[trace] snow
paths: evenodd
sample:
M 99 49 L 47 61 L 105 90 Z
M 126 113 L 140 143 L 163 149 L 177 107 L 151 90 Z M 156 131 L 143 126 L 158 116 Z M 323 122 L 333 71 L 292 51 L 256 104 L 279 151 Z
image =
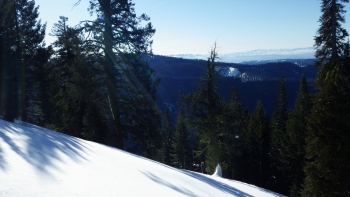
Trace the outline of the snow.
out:
M 220 164 L 217 164 L 214 174 L 211 176 L 223 177 L 222 174 L 222 169 Z
M 302 48 L 296 48 L 274 49 L 261 49 L 248 51 L 228 53 L 223 54 L 219 54 L 219 59 L 217 60 L 221 62 L 234 63 L 241 63 L 247 61 L 261 61 L 281 59 L 307 59 L 314 58 L 315 50 L 313 47 L 306 47 Z M 208 54 L 172 54 L 171 57 L 175 57 L 187 59 L 193 59 L 208 60 Z
M 239 70 L 239 69 L 232 67 L 216 67 L 215 70 L 221 75 L 227 77 L 235 77 L 239 75 L 240 74 L 241 74 Z
M 11 196 L 22 197 L 33 196 L 37 197 L 74 196 L 82 197 L 97 196 L 121 196 L 125 197 L 148 196 L 156 197 L 169 196 L 181 196 L 204 197 L 208 196 L 223 197 L 233 196 L 238 197 L 247 197 L 258 196 L 262 197 L 283 196 L 273 192 L 251 185 L 214 176 L 178 169 L 126 152 L 107 146 L 73 137 L 23 122 L 9 123 L 0 119 L 0 196 L 11 197 Z

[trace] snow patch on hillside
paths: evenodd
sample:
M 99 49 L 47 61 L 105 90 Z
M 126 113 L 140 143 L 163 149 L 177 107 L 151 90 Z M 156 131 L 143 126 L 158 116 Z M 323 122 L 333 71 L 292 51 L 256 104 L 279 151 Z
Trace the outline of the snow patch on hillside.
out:
M 221 76 L 230 77 L 235 77 L 241 74 L 241 71 L 240 73 L 239 69 L 231 67 L 216 67 L 215 69 Z
M 242 82 L 255 81 L 263 81 L 263 77 L 256 75 L 248 73 L 241 73 L 243 74 L 239 75 L 239 79 L 240 78 Z

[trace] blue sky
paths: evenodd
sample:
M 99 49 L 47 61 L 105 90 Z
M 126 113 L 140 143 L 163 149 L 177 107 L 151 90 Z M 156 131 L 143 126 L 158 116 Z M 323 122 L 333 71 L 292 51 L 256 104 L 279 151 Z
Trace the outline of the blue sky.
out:
M 156 54 L 166 55 L 177 54 L 207 54 L 210 49 L 216 40 L 219 53 L 223 54 L 227 53 L 247 51 L 259 49 L 274 49 L 289 48 L 312 47 L 314 43 L 313 39 L 319 26 L 319 18 L 321 14 L 320 7 L 321 0 L 220 0 L 216 1 L 210 0 L 133 0 L 137 14 L 145 13 L 151 17 L 151 21 L 156 30 L 154 37 L 153 52 Z M 42 22 L 47 22 L 47 33 L 51 32 L 52 25 L 58 21 L 60 15 L 68 16 L 70 25 L 76 25 L 79 21 L 91 18 L 87 10 L 88 4 L 88 0 L 83 0 L 79 6 L 73 7 L 77 0 L 61 0 L 57 1 L 39 0 L 35 0 L 36 4 L 40 6 L 39 11 Z M 350 5 L 349 2 L 346 6 L 346 19 L 348 22 L 342 25 L 350 32 Z M 51 43 L 55 38 L 47 38 L 47 43 Z

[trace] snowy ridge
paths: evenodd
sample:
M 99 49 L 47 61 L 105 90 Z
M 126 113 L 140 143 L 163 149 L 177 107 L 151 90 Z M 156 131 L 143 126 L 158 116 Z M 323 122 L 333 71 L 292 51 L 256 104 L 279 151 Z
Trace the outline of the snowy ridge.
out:
M 244 72 L 242 73 L 240 72 L 238 68 L 228 67 L 216 67 L 215 69 L 219 74 L 220 75 L 224 77 L 235 77 L 240 78 L 242 82 L 255 81 L 262 81 L 263 79 L 263 77 L 253 74 Z
M 229 53 L 227 54 L 219 54 L 219 60 L 217 60 L 221 62 L 236 63 L 240 63 L 246 61 L 262 61 L 280 59 L 305 59 L 314 58 L 315 49 L 312 47 L 306 47 L 304 48 L 279 49 L 262 49 L 249 51 Z M 207 60 L 209 55 L 205 54 L 174 54 L 170 57 L 175 57 L 187 59 L 192 59 Z
M 283 196 L 273 192 L 251 185 L 214 176 L 178 169 L 132 154 L 107 146 L 83 140 L 23 122 L 11 123 L 0 120 L 0 196 L 10 197 L 34 196 L 38 197 L 47 196 L 53 197 L 58 196 L 116 196 L 131 197 L 146 196 L 159 197 L 168 196 L 175 197 L 179 196 L 224 197 L 249 197 L 258 196 L 262 197 Z
M 239 69 L 231 67 L 216 67 L 215 69 L 221 76 L 230 77 L 235 77 L 241 74 L 241 71 L 240 73 Z

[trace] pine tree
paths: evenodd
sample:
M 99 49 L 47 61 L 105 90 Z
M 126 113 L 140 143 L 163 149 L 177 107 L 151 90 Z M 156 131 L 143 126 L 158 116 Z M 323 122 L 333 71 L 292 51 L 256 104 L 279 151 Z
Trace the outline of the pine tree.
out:
M 176 123 L 176 127 L 174 135 L 174 139 L 173 148 L 174 152 L 172 156 L 174 161 L 174 166 L 180 168 L 185 169 L 192 170 L 192 165 L 191 167 L 192 161 L 192 150 L 190 146 L 190 134 L 186 125 L 184 114 L 183 110 L 180 107 L 180 109 L 177 116 Z
M 155 103 L 155 99 L 156 87 L 159 81 L 153 78 L 153 71 L 145 60 L 143 60 L 141 54 L 135 54 L 123 54 L 125 63 L 129 69 L 123 70 L 123 75 L 119 79 L 117 88 L 118 88 L 119 107 L 121 118 L 121 125 L 124 133 L 131 137 L 136 144 L 132 149 L 132 152 L 143 155 L 149 158 L 153 158 L 158 161 L 162 161 L 161 150 L 161 144 L 162 140 L 161 131 L 161 114 Z
M 35 73 L 36 69 L 35 67 L 46 62 L 43 58 L 44 57 L 36 58 L 42 50 L 45 50 L 45 45 L 44 40 L 45 34 L 46 24 L 41 24 L 41 20 L 38 20 L 39 15 L 38 11 L 39 7 L 35 5 L 35 1 L 31 0 L 23 0 L 19 1 L 16 1 L 16 6 L 18 18 L 18 27 L 19 33 L 18 33 L 20 45 L 21 59 L 21 73 L 19 85 L 20 114 L 21 120 L 25 121 L 29 121 L 33 122 L 35 118 L 35 112 L 36 110 L 31 102 L 32 101 L 37 99 L 35 96 L 37 91 L 34 84 L 36 83 Z M 42 60 L 38 61 L 35 60 Z
M 56 56 L 54 59 L 55 71 L 58 82 L 58 90 L 54 96 L 56 111 L 59 117 L 58 123 L 56 125 L 58 126 L 58 130 L 73 136 L 82 138 L 81 129 L 83 125 L 82 119 L 83 115 L 83 109 L 85 109 L 78 105 L 83 103 L 78 98 L 81 91 L 76 92 L 77 88 L 74 84 L 73 76 L 77 78 L 76 73 L 78 70 L 74 67 L 82 67 L 78 64 L 84 64 L 81 54 L 82 50 L 82 37 L 79 30 L 69 27 L 66 23 L 69 19 L 66 17 L 60 16 L 60 21 L 54 25 L 51 35 L 58 38 L 53 44 L 56 50 Z
M 228 103 L 224 105 L 223 113 L 217 117 L 222 117 L 222 124 L 218 125 L 220 129 L 219 138 L 219 142 L 222 161 L 223 174 L 225 177 L 237 180 L 243 180 L 245 172 L 245 159 L 247 155 L 243 154 L 244 150 L 244 138 L 246 134 L 247 130 L 247 123 L 249 118 L 247 110 L 242 103 L 240 99 L 238 88 L 233 86 L 230 90 L 230 94 Z
M 8 89 L 7 87 L 11 84 L 8 84 L 8 75 L 7 77 L 9 67 L 8 62 L 9 64 L 8 57 L 8 40 L 7 40 L 9 32 L 9 24 L 8 24 L 11 18 L 12 2 L 7 0 L 0 0 L 0 54 L 0 114 L 5 114 L 7 104 Z
M 30 103 L 30 110 L 28 110 L 28 122 L 32 122 L 45 128 L 54 129 L 54 124 L 56 119 L 58 119 L 57 115 L 54 111 L 54 105 L 53 99 L 57 91 L 55 91 L 55 87 L 58 87 L 57 80 L 54 80 L 53 75 L 54 65 L 50 61 L 50 59 L 54 53 L 52 46 L 46 48 L 42 48 L 38 49 L 36 54 L 33 58 L 33 78 L 36 80 L 33 80 L 33 84 L 35 95 L 32 95 L 33 99 L 32 103 Z
M 315 96 L 313 100 L 313 106 L 308 122 L 306 144 L 306 154 L 307 162 L 305 168 L 306 177 L 302 196 L 316 196 L 320 197 L 325 196 L 350 196 L 349 192 L 350 178 L 350 134 L 349 113 L 350 109 L 349 72 L 349 64 L 345 62 L 348 58 L 345 52 L 346 46 L 345 39 L 348 35 L 347 31 L 340 24 L 345 22 L 344 13 L 344 3 L 348 3 L 348 0 L 323 0 L 321 8 L 322 14 L 319 20 L 321 24 L 315 39 L 316 55 L 317 61 L 316 66 L 320 68 L 315 82 L 320 91 Z
M 290 181 L 289 196 L 300 196 L 300 193 L 303 181 L 305 178 L 305 174 L 303 170 L 305 163 L 305 142 L 307 123 L 307 119 L 310 112 L 312 104 L 308 89 L 308 85 L 306 80 L 305 75 L 303 75 L 300 82 L 299 90 L 299 94 L 297 99 L 295 103 L 295 111 L 290 112 L 287 123 L 287 130 L 288 146 L 283 150 L 285 157 L 283 158 L 284 162 L 288 164 L 289 168 L 288 173 L 289 179 Z
M 134 54 L 147 53 L 151 52 L 150 47 L 152 43 L 150 39 L 155 32 L 150 22 L 143 27 L 139 24 L 149 21 L 149 17 L 144 14 L 138 17 L 136 16 L 133 3 L 129 0 L 92 0 L 90 3 L 90 12 L 95 12 L 99 19 L 91 23 L 87 22 L 86 21 L 84 30 L 92 32 L 93 38 L 85 40 L 98 53 L 103 48 L 104 60 L 103 64 L 106 78 L 105 82 L 106 84 L 110 109 L 109 113 L 113 124 L 113 131 L 111 138 L 114 146 L 124 150 L 124 139 L 126 135 L 121 117 L 123 117 L 121 109 L 119 96 L 123 94 L 118 88 L 119 84 L 117 79 L 123 79 L 125 72 L 129 72 L 129 65 L 124 55 L 127 54 Z M 77 4 L 81 1 L 79 0 Z
M 285 194 L 288 192 L 288 184 L 287 186 L 288 181 L 285 172 L 288 165 L 284 164 L 283 161 L 284 156 L 282 151 L 288 143 L 287 138 L 286 127 L 288 116 L 288 110 L 286 109 L 287 103 L 287 95 L 286 91 L 284 77 L 282 73 L 280 80 L 279 89 L 277 99 L 275 104 L 276 106 L 275 110 L 274 110 L 271 122 L 271 136 L 270 143 L 271 165 L 271 177 L 270 184 L 269 188 L 280 193 Z
M 34 62 L 38 50 L 44 47 L 43 41 L 45 33 L 45 24 L 43 25 L 37 20 L 38 16 L 38 7 L 35 7 L 35 2 L 28 0 L 21 0 L 7 1 L 3 0 L 0 12 L 4 13 L 2 24 L 2 47 L 3 62 L 1 67 L 5 76 L 2 79 L 3 87 L 5 87 L 2 91 L 4 96 L 2 96 L 3 103 L 6 107 L 5 112 L 5 119 L 12 121 L 17 117 L 27 122 L 27 115 L 35 111 L 29 102 L 35 100 L 34 80 L 35 81 L 33 70 L 38 62 Z M 33 109 L 30 113 L 28 109 Z
M 170 115 L 170 111 L 168 105 L 165 110 L 165 113 L 163 119 L 163 127 L 162 131 L 163 137 L 163 162 L 167 165 L 173 165 L 173 163 L 171 155 L 173 152 L 173 133 L 174 133 Z
M 249 157 L 246 163 L 247 167 L 249 176 L 246 177 L 246 182 L 249 183 L 254 184 L 261 187 L 265 187 L 268 179 L 267 173 L 268 171 L 268 163 L 269 159 L 268 158 L 270 135 L 269 120 L 266 116 L 261 101 L 258 101 L 254 112 L 248 122 L 247 134 L 245 138 L 245 144 L 246 153 Z
M 83 43 L 84 38 L 79 28 L 72 28 L 67 25 L 68 18 L 61 16 L 59 22 L 55 24 L 51 34 L 58 38 L 53 44 L 56 50 L 56 54 L 52 64 L 54 68 L 51 75 L 56 78 L 57 82 L 54 93 L 54 100 L 55 112 L 53 115 L 58 117 L 55 123 L 57 129 L 70 135 L 110 145 L 110 129 L 105 109 L 109 107 L 106 101 L 105 92 L 102 81 L 103 73 L 98 63 L 100 57 L 91 54 Z
M 216 91 L 217 87 L 216 82 L 218 76 L 216 69 L 215 71 L 217 57 L 216 46 L 214 45 L 207 62 L 207 75 L 201 78 L 199 82 L 199 86 L 197 90 L 187 95 L 186 94 L 182 100 L 183 104 L 188 110 L 190 121 L 191 129 L 193 129 L 196 136 L 195 138 L 199 140 L 199 145 L 196 147 L 200 149 L 196 151 L 196 153 L 198 158 L 203 158 L 205 154 L 206 165 L 206 169 L 209 173 L 213 173 L 217 164 L 221 162 L 220 157 L 220 150 L 218 137 L 220 125 L 219 117 L 222 112 L 223 106 L 222 102 L 218 95 Z
M 2 24 L 3 26 L 2 30 L 3 46 L 3 61 L 2 63 L 5 76 L 3 82 L 3 86 L 4 88 L 3 93 L 4 119 L 8 121 L 13 122 L 15 118 L 18 118 L 19 113 L 18 102 L 19 92 L 20 68 L 20 58 L 21 54 L 20 52 L 18 30 L 17 11 L 15 6 L 16 2 L 4 0 L 3 3 L 4 7 L 1 8 L 5 9 L 3 11 L 5 17 Z

